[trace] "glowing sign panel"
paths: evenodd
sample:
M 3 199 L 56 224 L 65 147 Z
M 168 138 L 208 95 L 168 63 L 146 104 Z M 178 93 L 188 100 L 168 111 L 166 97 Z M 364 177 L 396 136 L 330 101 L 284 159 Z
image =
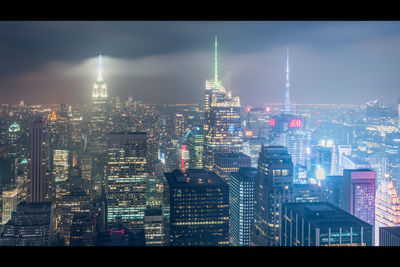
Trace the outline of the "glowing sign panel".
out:
M 253 135 L 252 131 L 246 131 L 245 134 L 247 137 L 251 137 Z
M 273 119 L 271 118 L 269 122 L 270 127 L 271 126 L 275 126 L 275 119 Z
M 290 121 L 289 127 L 292 128 L 300 128 L 302 123 L 302 120 L 300 119 L 294 119 Z

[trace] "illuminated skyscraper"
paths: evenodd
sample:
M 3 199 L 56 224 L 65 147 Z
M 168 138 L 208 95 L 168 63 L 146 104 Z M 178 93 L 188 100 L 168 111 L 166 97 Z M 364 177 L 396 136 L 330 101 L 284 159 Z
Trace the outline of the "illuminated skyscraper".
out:
M 315 161 L 313 171 L 314 178 L 315 176 L 317 171 L 319 167 L 323 169 L 325 176 L 329 176 L 332 175 L 333 164 L 334 152 L 334 146 L 333 144 L 331 145 L 321 145 L 314 148 Z
M 214 161 L 214 155 L 219 152 L 234 153 L 243 152 L 242 141 L 241 116 L 240 97 L 232 97 L 231 92 L 227 91 L 218 80 L 217 49 L 217 39 L 215 39 L 215 78 L 213 82 L 206 80 L 205 117 L 204 133 L 205 135 L 204 158 L 204 167 L 209 170 L 212 170 Z
M 399 197 L 396 189 L 393 184 L 391 180 L 384 179 L 379 183 L 378 189 L 376 193 L 375 208 L 375 243 L 376 247 L 379 243 L 379 228 L 384 227 L 400 227 L 400 208 Z
M 23 143 L 20 126 L 17 122 L 13 122 L 8 129 L 8 153 L 7 158 L 9 158 L 11 165 L 10 164 L 11 170 L 11 174 L 9 178 L 11 183 L 10 184 L 11 187 L 15 186 L 17 178 L 18 166 L 18 162 L 20 161 L 20 157 L 24 155 L 24 148 Z
M 189 162 L 190 156 L 189 152 L 188 147 L 186 144 L 179 144 L 177 151 L 178 152 L 177 159 L 177 168 L 182 171 L 184 172 L 189 166 Z
M 19 125 L 17 122 L 13 122 L 10 126 L 8 130 L 8 141 L 9 145 L 8 152 L 8 157 L 15 158 L 19 158 L 17 157 L 21 156 L 22 151 L 21 142 L 22 142 L 21 137 L 21 130 Z
M 137 228 L 143 229 L 144 218 L 144 214 L 146 206 L 146 185 L 148 174 L 146 169 L 147 165 L 146 157 L 147 153 L 147 137 L 146 133 L 140 132 L 123 132 L 119 133 L 110 133 L 109 138 L 109 143 L 107 169 L 107 225 L 108 229 L 114 228 L 119 220 L 130 229 Z
M 188 137 L 189 157 L 189 168 L 196 169 L 202 169 L 203 167 L 203 161 L 204 139 L 204 135 L 200 128 L 194 128 L 191 132 Z
M 388 174 L 387 168 L 388 164 L 388 158 L 385 152 L 379 152 L 378 153 L 374 153 L 366 158 L 366 162 L 368 162 L 369 167 L 376 172 L 376 184 L 377 186 L 381 183 L 380 182 L 384 180 Z
M 280 115 L 271 117 L 269 121 L 270 132 L 269 143 L 275 145 L 283 146 L 287 148 L 289 153 L 292 157 L 292 161 L 294 166 L 294 173 L 293 173 L 295 181 L 300 180 L 298 168 L 306 168 L 309 173 L 311 170 L 311 161 L 310 156 L 307 152 L 307 150 L 310 146 L 311 139 L 311 135 L 306 129 L 304 118 L 300 116 L 289 114 L 280 114 Z
M 278 246 L 280 242 L 280 223 L 281 207 L 283 203 L 291 202 L 293 195 L 293 165 L 291 156 L 288 152 L 287 148 L 280 146 L 266 146 L 261 149 L 258 164 L 258 174 L 255 185 L 255 217 L 252 233 L 252 245 L 259 246 Z
M 102 76 L 102 59 L 101 54 L 99 58 L 99 63 L 98 76 L 95 82 L 93 87 L 90 105 L 89 130 L 89 151 L 97 153 L 105 153 L 107 146 L 108 117 L 109 111 L 107 85 Z
M 174 135 L 177 140 L 181 139 L 183 137 L 185 130 L 185 119 L 183 115 L 178 113 L 174 115 Z
M 18 189 L 15 189 L 11 191 L 3 191 L 2 194 L 2 199 L 3 197 L 2 204 L 2 220 L 1 224 L 5 224 L 6 223 L 11 219 L 11 215 L 14 210 L 15 210 L 18 203 Z
M 230 226 L 230 245 L 237 246 L 251 246 L 251 227 L 253 223 L 254 215 L 254 202 L 255 194 L 254 190 L 257 173 L 257 169 L 253 168 L 240 168 L 238 172 L 230 173 L 229 197 L 230 219 L 229 218 Z
M 375 172 L 369 169 L 344 169 L 343 188 L 343 197 L 342 208 L 351 214 L 372 225 L 374 225 L 375 221 Z
M 53 150 L 53 175 L 55 180 L 56 192 L 56 199 L 58 199 L 61 195 L 65 194 L 66 188 L 66 182 L 68 178 L 69 170 L 69 151 L 67 150 Z
M 164 233 L 164 228 L 162 211 L 161 207 L 153 207 L 155 208 L 150 208 L 145 210 L 144 225 L 146 242 L 146 246 L 163 246 L 165 238 Z

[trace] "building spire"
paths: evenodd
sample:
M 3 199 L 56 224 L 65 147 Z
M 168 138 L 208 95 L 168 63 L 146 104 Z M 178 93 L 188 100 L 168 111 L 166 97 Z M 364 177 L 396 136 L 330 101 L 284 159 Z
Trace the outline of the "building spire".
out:
M 102 57 L 101 52 L 99 58 L 98 72 L 98 76 L 97 81 L 103 81 L 102 74 Z
M 215 63 L 214 61 L 215 67 L 214 65 L 215 69 L 215 84 L 219 83 L 218 82 L 218 62 L 217 47 L 218 43 L 217 45 L 217 36 L 215 36 L 215 52 L 214 59 Z
M 285 114 L 289 114 L 291 110 L 290 97 L 289 90 L 290 86 L 289 79 L 289 49 L 287 45 L 287 54 L 286 71 L 286 85 L 285 102 Z

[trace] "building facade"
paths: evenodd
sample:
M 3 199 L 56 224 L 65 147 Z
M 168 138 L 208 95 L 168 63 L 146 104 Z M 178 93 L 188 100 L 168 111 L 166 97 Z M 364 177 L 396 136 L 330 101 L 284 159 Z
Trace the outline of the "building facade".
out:
M 261 149 L 258 164 L 258 174 L 255 185 L 255 218 L 252 231 L 252 245 L 259 246 L 278 246 L 280 242 L 280 221 L 281 207 L 283 203 L 291 202 L 293 198 L 293 165 L 290 154 L 288 152 L 287 148 L 280 146 L 266 146 Z
M 128 228 L 136 228 L 143 229 L 144 212 L 146 207 L 146 185 L 148 174 L 146 169 L 147 165 L 146 157 L 147 153 L 147 134 L 142 132 L 123 132 L 121 133 L 111 133 L 109 137 L 108 159 L 107 166 L 107 191 L 106 195 L 107 201 L 107 225 L 108 229 L 112 229 L 120 218 L 126 224 Z
M 188 169 L 184 174 L 178 170 L 165 174 L 168 184 L 167 188 L 169 209 L 169 245 L 174 246 L 227 246 L 229 243 L 229 189 L 227 184 L 216 173 L 195 169 Z
M 319 202 L 317 203 L 284 203 L 282 209 L 282 223 L 281 246 L 372 246 L 373 242 L 372 236 L 373 226 L 344 211 L 326 202 Z
M 254 190 L 257 173 L 257 169 L 249 167 L 247 168 L 239 168 L 237 172 L 230 173 L 229 198 L 230 217 L 229 222 L 230 226 L 229 230 L 230 240 L 230 245 L 235 246 L 251 246 L 251 229 L 254 218 L 254 200 L 255 194 Z

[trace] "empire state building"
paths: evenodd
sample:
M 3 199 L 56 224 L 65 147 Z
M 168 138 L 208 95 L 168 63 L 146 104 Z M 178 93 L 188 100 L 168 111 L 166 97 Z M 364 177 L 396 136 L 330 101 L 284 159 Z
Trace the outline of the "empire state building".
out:
M 108 98 L 107 85 L 102 76 L 102 58 L 100 53 L 99 59 L 98 76 L 93 86 L 92 95 L 90 100 L 89 115 L 89 123 L 88 146 L 89 152 L 98 154 L 99 153 L 105 153 L 107 148 L 108 121 Z

